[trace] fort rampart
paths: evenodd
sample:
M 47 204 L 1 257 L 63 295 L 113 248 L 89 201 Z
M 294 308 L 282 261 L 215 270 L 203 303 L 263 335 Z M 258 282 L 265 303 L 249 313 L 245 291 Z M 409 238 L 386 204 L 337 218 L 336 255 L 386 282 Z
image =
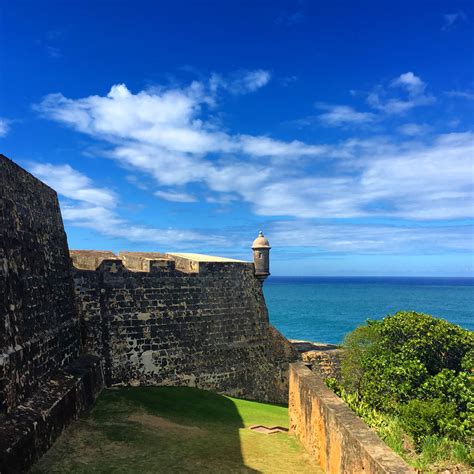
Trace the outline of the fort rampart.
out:
M 4 157 L 0 157 L 0 292 L 0 312 L 2 319 L 0 326 L 0 412 L 7 413 L 28 397 L 56 370 L 77 358 L 81 352 L 79 333 L 79 324 L 74 303 L 74 294 L 67 243 L 58 203 L 56 192 Z
M 269 244 L 262 234 L 253 242 L 254 263 L 196 254 L 125 252 L 117 254 L 106 251 L 69 251 L 55 191 L 4 157 L 0 155 L 0 331 L 0 474 L 23 472 L 46 451 L 69 422 L 93 404 L 104 385 L 164 385 L 191 386 L 247 399 L 284 403 L 288 400 L 288 365 L 299 357 L 290 343 L 270 325 L 261 284 L 269 274 L 268 260 Z M 318 375 L 299 363 L 292 364 L 290 384 L 290 413 L 291 429 L 327 472 L 413 472 L 328 389 Z M 302 359 L 321 364 L 323 376 L 338 373 L 337 353 L 329 358 L 313 351 Z
M 286 403 L 288 394 L 288 361 L 295 359 L 295 353 L 286 339 L 270 326 L 260 281 L 255 276 L 253 263 L 193 254 L 167 254 L 122 252 L 117 256 L 110 252 L 72 251 L 77 304 L 83 325 L 84 345 L 86 350 L 100 356 L 104 362 L 105 376 L 108 384 L 155 385 L 185 385 L 250 399 Z
M 262 281 L 268 274 L 268 241 L 261 235 L 254 243 L 254 250 L 261 259 L 257 273 L 253 263 L 193 254 L 123 253 L 117 256 L 110 252 L 76 251 L 69 252 L 56 192 L 5 157 L 0 155 L 0 313 L 2 320 L 0 327 L 0 473 L 21 472 L 34 462 L 54 441 L 64 427 L 84 409 L 92 404 L 104 385 L 187 385 L 250 399 L 286 403 L 288 390 L 288 362 L 297 357 L 287 340 L 271 327 L 262 291 Z

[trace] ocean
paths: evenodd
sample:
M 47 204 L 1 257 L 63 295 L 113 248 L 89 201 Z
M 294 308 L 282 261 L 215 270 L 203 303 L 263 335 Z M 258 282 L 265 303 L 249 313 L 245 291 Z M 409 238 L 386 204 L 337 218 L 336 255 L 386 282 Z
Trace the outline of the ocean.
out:
M 469 330 L 474 330 L 474 278 L 429 278 L 397 277 L 275 277 L 271 276 L 264 282 L 264 292 L 271 322 L 278 330 L 288 338 L 331 343 L 340 343 L 346 334 L 369 318 L 378 319 L 401 310 L 412 310 L 443 318 Z

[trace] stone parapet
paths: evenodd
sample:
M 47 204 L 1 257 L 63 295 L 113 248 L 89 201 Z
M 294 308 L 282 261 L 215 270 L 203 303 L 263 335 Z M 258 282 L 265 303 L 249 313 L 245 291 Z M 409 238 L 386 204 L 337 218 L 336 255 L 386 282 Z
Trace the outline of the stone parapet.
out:
M 340 346 L 333 344 L 295 340 L 290 340 L 290 342 L 294 348 L 299 354 L 302 361 L 314 371 L 318 372 L 323 379 L 330 378 L 328 377 L 339 379 L 341 378 L 341 357 L 343 353 L 343 349 Z
M 403 459 L 396 454 L 359 418 L 350 409 L 346 404 L 327 387 L 319 375 L 308 368 L 301 362 L 290 364 L 289 403 L 290 428 L 307 450 L 327 473 L 344 474 L 362 473 L 369 474 L 413 474 L 416 472 L 406 464 Z

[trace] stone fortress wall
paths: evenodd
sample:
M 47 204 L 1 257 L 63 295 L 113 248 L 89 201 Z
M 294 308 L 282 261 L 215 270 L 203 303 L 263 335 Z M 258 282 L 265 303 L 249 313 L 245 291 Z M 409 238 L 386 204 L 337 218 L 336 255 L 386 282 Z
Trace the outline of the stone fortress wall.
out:
M 99 357 L 84 354 L 80 336 L 80 324 L 76 309 L 70 258 L 56 192 L 0 154 L 0 470 L 2 474 L 23 472 L 51 445 L 64 427 L 79 413 L 91 405 L 104 385 Z
M 123 253 L 117 256 L 109 252 L 75 251 L 69 253 L 56 192 L 4 156 L 0 156 L 0 473 L 22 472 L 47 450 L 68 422 L 93 403 L 105 383 L 139 385 L 189 385 L 245 398 L 286 403 L 288 390 L 288 362 L 297 357 L 288 341 L 269 324 L 261 283 L 269 272 L 256 272 L 253 263 L 192 254 Z
M 55 371 L 77 358 L 81 352 L 79 333 L 79 324 L 74 302 L 74 292 L 66 236 L 64 230 L 56 192 L 4 157 L 0 156 L 0 359 L 0 413 L 7 413 L 28 397 Z
M 4 156 L 0 156 L 0 474 L 24 472 L 48 449 L 66 426 L 84 410 L 90 408 L 105 385 L 187 385 L 254 400 L 286 403 L 288 399 L 288 366 L 299 357 L 292 345 L 270 325 L 261 284 L 268 275 L 268 241 L 261 234 L 253 243 L 254 263 L 195 254 L 175 254 L 123 252 L 69 251 L 55 192 Z M 337 349 L 296 341 L 294 347 L 303 354 L 302 361 L 291 364 L 290 397 L 290 429 L 327 472 L 410 473 L 414 472 L 380 440 L 306 365 L 315 364 L 324 377 L 338 374 Z
M 286 339 L 270 326 L 260 281 L 255 277 L 253 263 L 195 254 L 167 254 L 122 252 L 117 256 L 110 252 L 72 251 L 77 304 L 83 325 L 84 344 L 87 351 L 102 356 L 107 384 L 155 385 L 186 385 L 249 399 L 287 403 L 288 389 L 288 361 L 295 358 L 294 350 Z

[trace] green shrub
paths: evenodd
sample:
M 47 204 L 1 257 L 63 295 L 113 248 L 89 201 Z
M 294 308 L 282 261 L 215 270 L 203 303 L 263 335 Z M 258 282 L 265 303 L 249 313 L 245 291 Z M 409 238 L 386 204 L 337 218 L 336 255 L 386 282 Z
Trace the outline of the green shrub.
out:
M 425 437 L 437 435 L 450 435 L 457 438 L 457 425 L 452 421 L 456 419 L 456 406 L 452 403 L 447 404 L 439 399 L 427 400 L 421 400 L 413 399 L 399 407 L 399 413 L 402 427 L 412 436 L 416 444 L 420 445 Z
M 446 436 L 450 439 L 469 440 L 474 434 L 474 379 L 473 374 L 474 334 L 444 320 L 427 315 L 413 312 L 401 312 L 378 321 L 370 320 L 346 336 L 344 343 L 345 350 L 341 361 L 342 379 L 340 390 L 356 404 L 398 417 L 401 425 L 414 439 L 419 448 L 425 439 L 430 436 Z

